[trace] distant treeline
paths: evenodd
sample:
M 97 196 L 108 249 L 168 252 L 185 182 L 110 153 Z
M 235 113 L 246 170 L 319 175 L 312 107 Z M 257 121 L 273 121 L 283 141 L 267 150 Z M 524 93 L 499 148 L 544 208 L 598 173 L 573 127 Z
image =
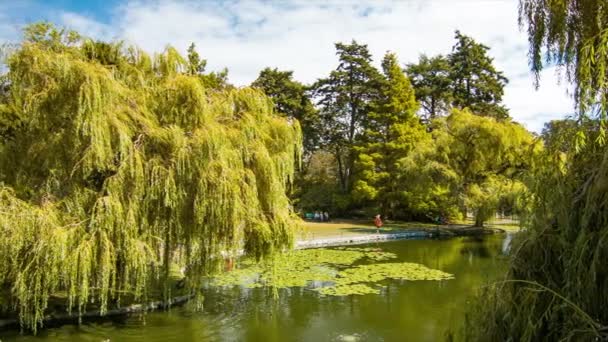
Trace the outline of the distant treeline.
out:
M 328 76 L 307 86 L 293 79 L 293 72 L 265 68 L 251 85 L 261 89 L 274 101 L 277 113 L 298 120 L 302 126 L 305 152 L 302 169 L 298 173 L 291 197 L 299 211 L 326 210 L 337 216 L 370 216 L 378 212 L 389 218 L 415 220 L 459 219 L 467 212 L 475 214 L 477 226 L 498 210 L 508 213 L 518 213 L 526 210 L 525 197 L 526 188 L 521 177 L 530 166 L 530 161 L 541 147 L 522 126 L 512 121 L 502 99 L 506 78 L 494 67 L 489 48 L 456 30 L 454 46 L 449 54 L 430 57 L 422 55 L 418 63 L 402 66 L 394 53 L 387 52 L 381 63 L 381 71 L 374 67 L 371 55 L 366 45 L 356 42 L 336 44 L 337 66 Z

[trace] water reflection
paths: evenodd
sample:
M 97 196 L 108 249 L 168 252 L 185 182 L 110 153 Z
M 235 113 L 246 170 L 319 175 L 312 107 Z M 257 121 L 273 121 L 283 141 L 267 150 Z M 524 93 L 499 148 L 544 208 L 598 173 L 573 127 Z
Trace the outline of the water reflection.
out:
M 512 241 L 515 234 L 513 233 L 507 233 L 505 238 L 503 239 L 502 246 L 502 251 L 505 255 L 509 253 L 510 251 Z
M 508 252 L 511 235 L 478 238 L 458 238 L 446 240 L 415 240 L 397 241 L 374 245 L 398 256 L 398 261 L 413 262 L 454 274 L 456 278 L 448 281 L 418 281 L 392 280 L 384 281 L 379 295 L 336 297 L 321 297 L 317 292 L 304 288 L 294 288 L 279 290 L 277 298 L 269 288 L 248 289 L 239 287 L 210 289 L 205 296 L 205 308 L 203 312 L 194 312 L 188 305 L 165 312 L 150 313 L 145 317 L 127 317 L 118 322 L 90 323 L 79 326 L 70 325 L 43 331 L 38 337 L 20 336 L 14 332 L 0 333 L 1 341 L 102 341 L 108 339 L 112 341 L 335 341 L 432 341 L 441 340 L 446 329 L 456 326 L 462 322 L 467 297 L 479 286 L 500 277 L 507 270 L 504 255 Z

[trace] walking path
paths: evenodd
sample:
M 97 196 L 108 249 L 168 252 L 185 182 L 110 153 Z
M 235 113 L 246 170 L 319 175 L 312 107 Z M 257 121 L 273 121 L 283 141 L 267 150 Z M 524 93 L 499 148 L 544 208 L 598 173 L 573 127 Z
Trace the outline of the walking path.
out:
M 333 246 L 349 244 L 358 244 L 379 241 L 383 241 L 399 239 L 449 237 L 464 235 L 477 235 L 504 232 L 504 228 L 499 225 L 491 226 L 487 228 L 475 228 L 468 225 L 455 225 L 441 226 L 425 223 L 388 223 L 378 231 L 371 222 L 350 220 L 345 220 L 336 222 L 305 222 L 304 230 L 297 236 L 296 243 L 296 249 Z
M 381 241 L 414 238 L 430 238 L 441 235 L 439 232 L 434 233 L 426 230 L 399 232 L 394 232 L 366 234 L 349 234 L 345 236 L 312 238 L 307 240 L 298 240 L 296 243 L 296 249 L 333 246 L 352 244 L 358 244 L 376 241 Z

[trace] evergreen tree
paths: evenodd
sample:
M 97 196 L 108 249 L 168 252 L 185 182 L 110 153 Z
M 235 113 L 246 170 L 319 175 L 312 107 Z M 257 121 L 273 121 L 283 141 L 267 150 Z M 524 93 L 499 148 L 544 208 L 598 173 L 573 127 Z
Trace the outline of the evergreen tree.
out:
M 438 116 L 447 115 L 451 104 L 452 98 L 450 74 L 450 66 L 446 57 L 440 55 L 430 58 L 425 55 L 421 55 L 417 64 L 408 64 L 406 71 L 410 79 L 415 91 L 417 100 L 420 104 L 422 111 L 422 115 L 423 121 L 428 122 Z
M 391 217 L 396 217 L 398 208 L 405 199 L 402 195 L 403 185 L 400 181 L 400 160 L 408 155 L 427 134 L 415 114 L 418 108 L 413 88 L 409 80 L 405 75 L 400 67 L 396 57 L 393 53 L 387 53 L 384 58 L 382 64 L 384 78 L 380 88 L 380 95 L 374 103 L 366 121 L 366 127 L 361 144 L 357 149 L 357 179 L 354 185 L 354 196 L 359 199 L 363 199 L 377 203 L 382 213 Z
M 354 161 L 356 157 L 353 148 L 359 139 L 364 127 L 370 108 L 371 103 L 378 98 L 378 92 L 381 76 L 377 69 L 371 65 L 372 58 L 366 46 L 353 41 L 349 44 L 336 43 L 336 48 L 339 61 L 338 67 L 325 79 L 320 79 L 313 85 L 314 95 L 320 110 L 322 144 L 335 155 L 338 166 L 338 175 L 341 189 L 345 193 L 349 193 L 352 183 Z
M 506 77 L 493 66 L 493 59 L 487 55 L 488 47 L 475 41 L 471 38 L 456 31 L 455 36 L 457 41 L 448 57 L 450 72 L 449 76 L 452 90 L 452 106 L 459 108 L 469 108 L 473 113 L 500 119 L 508 118 L 508 111 L 501 103 L 505 85 L 508 81 Z
M 252 86 L 260 89 L 273 100 L 277 113 L 299 121 L 302 128 L 305 152 L 307 156 L 317 148 L 319 140 L 319 120 L 318 113 L 307 94 L 307 88 L 301 83 L 294 80 L 292 71 L 280 71 L 276 69 L 265 68 L 251 85 Z

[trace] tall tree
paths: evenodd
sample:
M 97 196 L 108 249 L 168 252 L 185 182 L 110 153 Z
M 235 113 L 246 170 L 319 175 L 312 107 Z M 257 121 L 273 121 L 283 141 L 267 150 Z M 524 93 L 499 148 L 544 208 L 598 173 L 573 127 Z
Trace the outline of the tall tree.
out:
M 24 328 L 36 329 L 48 315 L 49 297 L 64 298 L 65 309 L 83 314 L 92 301 L 102 315 L 109 309 L 129 301 L 148 301 L 160 291 L 167 301 L 170 297 L 170 269 L 177 265 L 185 270 L 184 291 L 198 292 L 203 276 L 221 269 L 224 256 L 244 253 L 257 257 L 288 247 L 292 241 L 291 227 L 296 224 L 285 193 L 300 147 L 300 131 L 285 119 L 273 114 L 270 98 L 249 88 L 234 89 L 208 94 L 198 77 L 187 74 L 188 61 L 171 47 L 153 59 L 139 49 L 122 49 L 86 40 L 71 39 L 72 35 L 46 25 L 38 25 L 26 30 L 26 40 L 8 57 L 8 96 L 0 96 L 0 123 L 13 123 L 11 137 L 0 136 L 0 303 L 16 312 Z
M 379 97 L 374 103 L 365 123 L 365 131 L 361 143 L 357 148 L 357 179 L 354 185 L 354 197 L 375 202 L 383 214 L 392 217 L 397 216 L 398 206 L 403 202 L 402 189 L 399 177 L 400 160 L 408 155 L 427 134 L 415 114 L 418 107 L 412 85 L 401 69 L 395 54 L 387 53 L 383 59 L 382 66 L 384 79 L 381 84 Z
M 355 156 L 353 148 L 363 130 L 371 104 L 379 95 L 378 91 L 381 78 L 380 74 L 376 68 L 371 65 L 372 58 L 366 44 L 359 44 L 353 40 L 350 44 L 336 43 L 336 51 L 339 61 L 338 67 L 326 78 L 318 80 L 313 86 L 315 98 L 320 109 L 322 140 L 323 145 L 335 155 L 338 166 L 338 174 L 341 188 L 344 193 L 348 193 L 351 188 L 353 167 Z
M 420 104 L 422 112 L 421 115 L 424 121 L 428 122 L 438 116 L 447 115 L 451 104 L 452 93 L 450 75 L 450 66 L 446 57 L 440 55 L 432 57 L 428 57 L 425 55 L 421 55 L 417 64 L 408 64 L 406 70 L 409 77 L 414 88 L 417 100 Z
M 302 128 L 304 142 L 304 149 L 307 156 L 317 148 L 319 140 L 319 118 L 318 113 L 307 93 L 307 87 L 301 83 L 294 80 L 292 71 L 280 71 L 277 69 L 264 68 L 260 73 L 258 77 L 251 85 L 262 90 L 268 96 L 273 100 L 277 112 L 282 115 L 298 120 Z
M 450 116 L 440 121 L 435 122 L 435 128 L 433 132 L 436 143 L 436 160 L 452 170 L 458 177 L 453 184 L 453 194 L 462 199 L 462 205 L 473 212 L 476 219 L 475 224 L 480 227 L 496 210 L 501 197 L 507 195 L 507 189 L 520 191 L 521 185 L 518 180 L 523 172 L 529 168 L 527 153 L 531 150 L 534 143 L 532 135 L 519 124 L 487 117 L 482 117 L 472 114 L 467 110 L 460 110 L 454 109 Z
M 459 108 L 468 108 L 475 114 L 494 117 L 501 119 L 508 118 L 508 111 L 501 103 L 505 85 L 508 81 L 502 72 L 497 71 L 493 64 L 493 59 L 487 55 L 489 48 L 482 44 L 478 43 L 473 39 L 456 31 L 455 36 L 456 42 L 448 56 L 450 71 L 449 77 L 451 81 L 452 95 L 452 105 Z

